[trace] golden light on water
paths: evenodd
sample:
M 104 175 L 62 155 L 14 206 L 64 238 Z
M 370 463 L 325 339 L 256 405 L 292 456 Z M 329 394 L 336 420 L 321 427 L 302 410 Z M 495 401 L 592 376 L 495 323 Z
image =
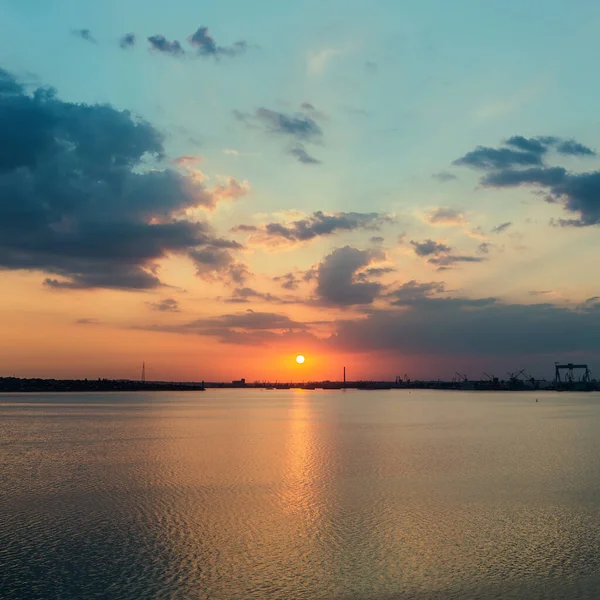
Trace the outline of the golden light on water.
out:
M 302 355 L 297 355 L 296 358 L 296 362 L 299 364 L 303 364 L 305 361 L 305 357 Z

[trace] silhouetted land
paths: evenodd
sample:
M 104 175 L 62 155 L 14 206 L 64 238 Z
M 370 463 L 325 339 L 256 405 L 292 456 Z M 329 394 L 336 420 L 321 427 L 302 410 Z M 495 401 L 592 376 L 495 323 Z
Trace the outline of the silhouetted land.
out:
M 466 380 L 456 381 L 407 381 L 399 380 L 394 382 L 380 381 L 355 381 L 351 382 L 329 381 L 295 383 L 269 382 L 247 382 L 243 381 L 223 382 L 166 382 L 100 379 L 68 380 L 6 377 L 0 379 L 0 392 L 126 392 L 149 391 L 202 391 L 206 388 L 275 389 L 328 389 L 332 390 L 349 389 L 371 390 L 416 389 L 498 391 L 531 391 L 544 390 L 567 391 L 600 391 L 600 384 L 595 380 L 588 382 L 569 382 L 556 384 L 553 380 L 496 380 L 470 381 Z
M 162 382 L 100 379 L 68 380 L 46 379 L 24 379 L 12 377 L 0 378 L 0 392 L 123 392 L 146 391 L 203 391 L 205 386 L 201 383 L 182 383 Z

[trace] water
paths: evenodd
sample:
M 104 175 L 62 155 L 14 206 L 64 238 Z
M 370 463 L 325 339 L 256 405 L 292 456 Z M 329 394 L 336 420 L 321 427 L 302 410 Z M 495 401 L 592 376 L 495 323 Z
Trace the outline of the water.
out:
M 0 598 L 7 599 L 156 598 L 183 599 L 319 599 L 596 598 L 600 596 L 600 395 L 381 391 L 376 392 L 221 390 L 202 393 L 0 395 Z

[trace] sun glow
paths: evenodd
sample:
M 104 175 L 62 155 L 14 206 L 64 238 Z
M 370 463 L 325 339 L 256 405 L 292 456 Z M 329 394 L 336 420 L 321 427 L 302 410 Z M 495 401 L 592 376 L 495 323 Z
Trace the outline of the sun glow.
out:
M 299 364 L 303 364 L 305 361 L 305 357 L 302 355 L 297 355 L 296 358 L 296 362 Z

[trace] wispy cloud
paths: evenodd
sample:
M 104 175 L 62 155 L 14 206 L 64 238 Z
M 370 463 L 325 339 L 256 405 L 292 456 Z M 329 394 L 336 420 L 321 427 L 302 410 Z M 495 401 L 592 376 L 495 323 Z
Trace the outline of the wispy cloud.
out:
M 82 39 L 88 42 L 96 44 L 97 41 L 89 29 L 75 29 L 71 31 L 73 35 Z

